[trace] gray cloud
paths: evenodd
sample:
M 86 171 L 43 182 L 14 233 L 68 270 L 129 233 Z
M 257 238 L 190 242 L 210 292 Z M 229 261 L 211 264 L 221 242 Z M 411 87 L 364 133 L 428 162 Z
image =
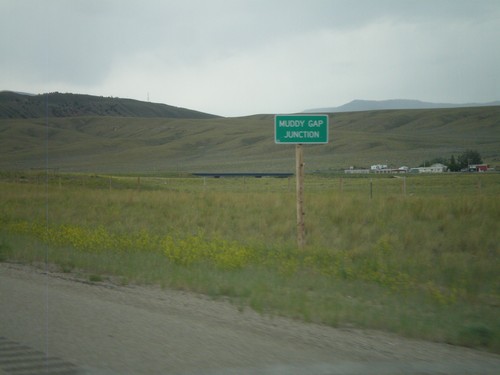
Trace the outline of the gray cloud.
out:
M 429 0 L 425 1 L 245 0 L 120 1 L 116 0 L 0 0 L 0 88 L 34 92 L 63 91 L 130 97 L 144 100 L 149 91 L 152 100 L 225 115 L 241 115 L 262 112 L 291 112 L 313 107 L 339 105 L 356 98 L 367 99 L 411 98 L 424 100 L 458 102 L 499 100 L 500 96 L 499 74 L 500 52 L 495 46 L 500 38 L 500 2 L 492 1 Z

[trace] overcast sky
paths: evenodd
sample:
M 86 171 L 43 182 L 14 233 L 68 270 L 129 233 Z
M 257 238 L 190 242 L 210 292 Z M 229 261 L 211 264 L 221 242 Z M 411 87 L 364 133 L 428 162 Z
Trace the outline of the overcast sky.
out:
M 58 91 L 149 100 L 226 116 L 236 116 L 260 113 L 290 113 L 312 108 L 338 106 L 355 99 L 416 99 L 425 101 L 458 103 L 500 101 L 500 0 L 494 0 L 150 0 L 0 0 L 0 89 L 36 93 Z

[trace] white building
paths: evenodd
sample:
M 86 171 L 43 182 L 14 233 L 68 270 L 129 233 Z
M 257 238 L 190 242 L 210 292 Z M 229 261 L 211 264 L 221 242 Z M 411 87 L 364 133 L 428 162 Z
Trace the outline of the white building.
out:
M 434 164 L 429 167 L 423 167 L 413 168 L 409 171 L 412 173 L 442 173 L 447 171 L 448 170 L 447 166 L 444 165 L 439 163 L 435 163 L 437 164 Z
M 375 171 L 384 170 L 388 169 L 388 166 L 386 165 L 379 164 L 375 165 L 372 165 L 370 169 L 372 170 L 370 171 Z

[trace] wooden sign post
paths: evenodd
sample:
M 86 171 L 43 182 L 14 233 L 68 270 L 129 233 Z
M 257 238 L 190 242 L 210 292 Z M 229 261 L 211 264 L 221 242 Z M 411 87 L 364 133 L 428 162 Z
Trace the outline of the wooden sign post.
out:
M 303 149 L 302 144 L 296 144 L 296 193 L 297 215 L 297 244 L 300 249 L 304 248 L 305 244 L 305 222 L 304 215 L 305 217 L 304 204 L 304 167 Z
M 300 249 L 304 248 L 306 243 L 305 228 L 304 189 L 304 184 L 305 168 L 303 152 L 303 144 L 328 144 L 328 115 L 317 115 L 319 114 L 307 115 L 300 114 L 296 115 L 275 115 L 275 144 L 295 144 L 296 162 L 296 195 L 297 217 L 297 244 Z

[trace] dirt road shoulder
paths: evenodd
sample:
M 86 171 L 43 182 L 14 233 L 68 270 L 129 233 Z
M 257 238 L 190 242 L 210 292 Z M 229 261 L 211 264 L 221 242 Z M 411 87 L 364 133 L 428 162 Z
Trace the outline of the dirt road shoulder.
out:
M 0 336 L 12 343 L 16 343 L 48 357 L 55 357 L 75 366 L 81 374 L 230 374 L 370 374 L 377 373 L 406 374 L 500 374 L 500 356 L 460 347 L 407 339 L 381 332 L 350 329 L 339 329 L 301 322 L 279 317 L 264 316 L 248 309 L 243 311 L 225 301 L 215 301 L 207 297 L 189 293 L 142 286 L 118 286 L 111 283 L 90 283 L 71 274 L 50 273 L 28 266 L 0 263 Z M 6 371 L 6 353 L 0 351 L 0 371 Z

